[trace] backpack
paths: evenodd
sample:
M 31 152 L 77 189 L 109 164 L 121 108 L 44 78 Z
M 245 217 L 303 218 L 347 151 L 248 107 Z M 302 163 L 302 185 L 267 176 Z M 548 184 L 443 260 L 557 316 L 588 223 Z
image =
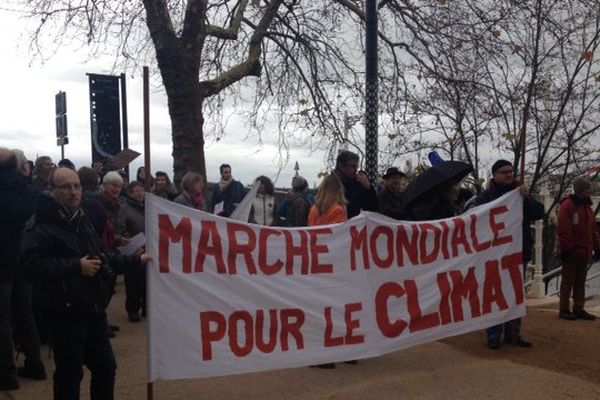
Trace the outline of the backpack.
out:
M 286 210 L 285 218 L 286 222 L 286 226 L 292 227 L 295 226 L 307 226 L 309 213 L 311 204 L 307 197 L 303 194 L 299 194 L 291 199 L 288 204 Z M 300 216 L 299 213 L 298 208 L 302 208 Z

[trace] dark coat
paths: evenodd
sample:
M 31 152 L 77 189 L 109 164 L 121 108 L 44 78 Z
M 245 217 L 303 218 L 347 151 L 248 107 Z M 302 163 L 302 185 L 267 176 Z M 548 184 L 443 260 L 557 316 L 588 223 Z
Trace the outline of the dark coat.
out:
M 97 312 L 105 307 L 110 291 L 110 279 L 102 272 L 91 278 L 81 275 L 80 259 L 86 255 L 102 257 L 106 268 L 111 268 L 117 272 L 123 271 L 127 268 L 142 268 L 140 258 L 115 255 L 108 257 L 102 250 L 100 240 L 87 216 L 83 211 L 79 221 L 76 225 L 70 223 L 60 213 L 60 206 L 48 195 L 40 195 L 34 215 L 27 223 L 21 246 L 22 269 L 25 276 L 40 283 L 42 300 L 41 304 L 51 313 L 65 315 L 86 315 Z
M 17 270 L 19 265 L 19 250 L 22 236 L 22 232 L 26 223 L 33 214 L 36 200 L 38 196 L 38 192 L 26 183 L 25 179 L 15 171 L 1 171 L 0 176 L 0 276 L 13 276 Z
M 388 190 L 389 189 L 385 188 L 378 194 L 378 212 L 389 217 L 399 220 L 405 219 L 405 215 L 402 204 L 402 195 L 396 195 Z
M 522 236 L 523 240 L 523 258 L 525 263 L 529 262 L 532 258 L 532 250 L 533 240 L 530 227 L 533 221 L 541 219 L 544 217 L 544 205 L 531 196 L 528 196 L 523 199 L 523 225 L 522 223 L 523 232 Z M 480 193 L 475 199 L 472 206 L 478 206 L 492 201 L 500 197 L 518 187 L 516 183 L 509 186 L 502 186 L 496 185 L 493 179 L 489 183 L 489 188 Z
M 119 232 L 122 236 L 130 238 L 140 233 L 145 231 L 145 217 L 144 204 L 128 199 L 120 208 L 118 217 L 121 222 L 121 232 Z
M 308 217 L 312 203 L 305 194 L 297 192 L 291 192 L 287 197 L 285 201 L 287 204 L 284 215 L 285 221 L 285 225 L 291 227 L 296 227 L 307 226 Z M 282 210 L 283 206 L 279 208 Z
M 214 185 L 211 204 L 213 211 L 215 206 L 223 200 L 224 204 L 223 210 L 224 210 L 223 216 L 228 217 L 230 216 L 235 208 L 234 204 L 239 204 L 245 196 L 247 191 L 239 181 L 233 180 L 222 192 L 218 184 Z
M 155 195 L 168 200 L 173 201 L 178 195 L 177 191 L 174 186 L 173 184 L 169 184 L 165 190 L 157 190 L 155 189 L 152 193 Z
M 100 236 L 102 245 L 105 251 L 113 252 L 116 247 L 116 229 L 101 199 L 101 194 L 98 192 L 84 192 L 82 198 L 81 206 L 92 224 L 98 236 Z
M 377 193 L 376 192 L 373 185 L 368 189 L 367 189 L 355 179 L 351 179 L 347 177 L 341 172 L 336 170 L 335 172 L 340 179 L 345 189 L 345 195 L 347 202 L 346 206 L 348 219 L 349 219 L 359 214 L 361 210 L 370 211 L 377 211 L 378 207 Z

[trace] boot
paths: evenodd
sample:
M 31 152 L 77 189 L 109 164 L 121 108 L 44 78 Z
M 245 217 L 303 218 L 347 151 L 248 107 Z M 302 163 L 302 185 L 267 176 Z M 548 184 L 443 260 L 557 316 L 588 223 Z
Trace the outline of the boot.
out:
M 560 311 L 559 314 L 559 318 L 567 320 L 576 320 L 577 318 L 574 314 L 569 311 Z
M 45 380 L 47 377 L 44 365 L 41 361 L 37 362 L 28 362 L 26 361 L 24 366 L 17 369 L 17 374 L 19 377 L 32 379 L 37 380 Z
M 596 318 L 596 316 L 589 313 L 583 309 L 579 309 L 581 310 L 574 310 L 573 315 L 574 315 L 576 319 L 589 320 L 595 320 Z
M 16 377 L 14 376 L 10 376 L 8 377 L 1 377 L 0 380 L 0 391 L 8 391 L 15 390 L 19 389 L 20 386 L 18 381 Z

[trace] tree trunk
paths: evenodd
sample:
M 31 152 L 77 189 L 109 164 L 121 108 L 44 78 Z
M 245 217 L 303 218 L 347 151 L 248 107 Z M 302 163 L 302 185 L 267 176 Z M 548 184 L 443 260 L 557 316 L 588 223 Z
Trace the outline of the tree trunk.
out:
M 173 161 L 174 180 L 177 186 L 186 172 L 193 171 L 201 173 L 206 181 L 206 172 L 203 129 L 204 120 L 202 110 L 204 98 L 199 94 L 198 87 L 199 83 L 197 67 L 185 67 L 194 63 L 184 58 L 157 52 L 159 65 L 168 100 L 168 107 L 171 121 L 173 149 L 172 153 Z
M 174 181 L 178 184 L 185 173 L 189 171 L 193 171 L 201 173 L 206 181 L 206 168 L 204 152 L 204 144 L 203 127 L 204 121 L 202 109 L 204 99 L 196 94 L 195 88 L 198 83 L 197 78 L 195 80 L 191 79 L 186 88 L 181 85 L 169 94 L 168 107 L 171 121 L 172 131 L 173 150 L 172 154 L 173 158 L 173 163 Z

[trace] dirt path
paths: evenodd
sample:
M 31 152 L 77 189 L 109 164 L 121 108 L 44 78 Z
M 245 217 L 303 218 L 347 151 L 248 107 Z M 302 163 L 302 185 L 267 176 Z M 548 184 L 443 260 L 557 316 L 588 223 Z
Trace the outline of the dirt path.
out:
M 373 359 L 363 360 L 356 366 L 341 364 L 334 370 L 322 370 L 311 368 L 300 368 L 201 380 L 183 380 L 155 383 L 155 400 L 196 399 L 223 400 L 227 399 L 268 400 L 290 399 L 294 400 L 373 399 L 477 399 L 541 399 L 545 400 L 574 399 L 600 399 L 600 321 L 565 321 L 557 319 L 556 306 L 549 304 L 528 308 L 524 330 L 526 337 L 535 343 L 532 349 L 505 347 L 497 351 L 487 350 L 484 333 L 476 332 L 420 346 Z M 124 287 L 119 285 L 117 295 L 109 311 L 111 322 L 120 325 L 121 330 L 112 342 L 118 360 L 116 399 L 146 399 L 146 322 L 135 324 L 127 322 L 123 307 Z M 51 379 L 44 382 L 22 380 L 22 389 L 12 392 L 0 392 L 0 399 L 52 399 Z M 82 399 L 88 399 L 89 374 L 86 370 L 82 391 Z M 591 308 L 600 315 L 600 306 Z M 47 366 L 52 369 L 52 360 L 47 360 Z M 49 351 L 44 346 L 43 352 L 46 357 Z

